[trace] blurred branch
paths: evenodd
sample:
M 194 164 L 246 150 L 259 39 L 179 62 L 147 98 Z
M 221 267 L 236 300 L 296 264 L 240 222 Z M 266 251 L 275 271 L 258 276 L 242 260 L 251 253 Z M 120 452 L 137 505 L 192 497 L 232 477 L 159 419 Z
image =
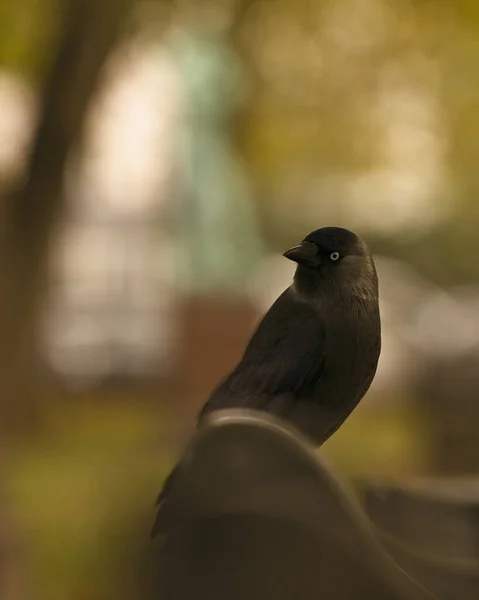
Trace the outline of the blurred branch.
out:
M 65 5 L 57 53 L 42 93 L 39 122 L 32 146 L 24 185 L 5 200 L 2 238 L 0 304 L 0 375 L 2 384 L 0 410 L 2 424 L 25 425 L 38 411 L 38 391 L 35 374 L 36 319 L 45 282 L 50 241 L 63 209 L 63 175 L 70 151 L 78 139 L 89 102 L 97 83 L 101 68 L 118 35 L 133 0 L 68 0 Z

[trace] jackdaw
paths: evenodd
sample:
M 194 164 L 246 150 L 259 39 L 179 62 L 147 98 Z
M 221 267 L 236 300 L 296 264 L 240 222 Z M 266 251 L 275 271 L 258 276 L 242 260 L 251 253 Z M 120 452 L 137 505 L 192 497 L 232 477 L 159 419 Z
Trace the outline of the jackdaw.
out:
M 272 413 L 292 423 L 318 447 L 339 428 L 367 391 L 375 375 L 381 347 L 380 319 L 378 299 L 378 282 L 375 266 L 368 247 L 361 238 L 349 230 L 337 227 L 327 227 L 313 231 L 298 245 L 286 251 L 283 256 L 297 263 L 293 283 L 276 300 L 257 327 L 241 359 L 233 371 L 215 390 L 200 412 L 199 420 L 212 411 L 229 408 L 248 408 Z M 153 533 L 163 530 L 164 521 L 162 512 L 175 475 L 174 470 L 167 479 L 158 500 L 159 510 Z

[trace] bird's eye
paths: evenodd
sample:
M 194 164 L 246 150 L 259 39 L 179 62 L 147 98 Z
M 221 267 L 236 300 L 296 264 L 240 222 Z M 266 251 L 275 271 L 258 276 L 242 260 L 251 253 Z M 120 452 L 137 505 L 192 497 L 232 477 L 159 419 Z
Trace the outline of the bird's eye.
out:
M 340 258 L 340 256 L 339 252 L 332 252 L 329 257 L 331 261 L 335 262 L 336 261 Z

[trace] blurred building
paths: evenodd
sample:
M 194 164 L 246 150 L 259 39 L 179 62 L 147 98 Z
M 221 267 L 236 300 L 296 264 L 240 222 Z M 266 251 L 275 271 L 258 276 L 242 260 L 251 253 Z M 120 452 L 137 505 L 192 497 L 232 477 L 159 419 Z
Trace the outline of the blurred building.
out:
M 182 127 L 182 94 L 175 68 L 167 54 L 156 45 L 132 42 L 120 48 L 108 64 L 100 93 L 90 111 L 83 145 L 71 161 L 67 183 L 68 209 L 60 238 L 52 253 L 53 284 L 44 330 L 47 355 L 54 370 L 71 381 L 90 383 L 113 377 L 148 377 L 165 375 L 175 351 L 176 314 L 174 309 L 176 289 L 173 241 L 169 217 L 178 195 L 178 152 L 177 143 Z

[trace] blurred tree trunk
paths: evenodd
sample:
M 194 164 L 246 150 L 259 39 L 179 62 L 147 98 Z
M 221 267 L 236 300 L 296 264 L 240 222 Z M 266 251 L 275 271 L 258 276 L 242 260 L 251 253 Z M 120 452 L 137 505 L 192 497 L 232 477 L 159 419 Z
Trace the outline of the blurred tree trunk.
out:
M 60 219 L 64 203 L 63 188 L 63 176 L 70 151 L 78 139 L 89 101 L 95 88 L 102 65 L 116 38 L 132 0 L 66 0 L 55 58 L 41 94 L 38 126 L 34 137 L 23 186 L 4 198 L 1 207 L 0 260 L 0 461 L 5 458 L 4 446 L 7 438 L 14 434 L 27 431 L 39 423 L 41 412 L 42 388 L 38 365 L 38 318 L 47 284 L 48 261 L 51 238 Z M 0 512 L 0 594 L 3 600 L 17 600 L 26 594 L 18 588 L 20 581 L 24 587 L 26 569 L 21 553 L 22 544 L 21 535 L 8 515 L 5 505 Z
M 55 60 L 41 94 L 38 127 L 34 137 L 26 175 L 22 188 L 9 195 L 4 201 L 1 238 L 0 269 L 0 415 L 1 424 L 9 430 L 20 430 L 37 420 L 40 413 L 41 389 L 37 356 L 37 324 L 42 297 L 46 289 L 49 249 L 52 235 L 60 220 L 64 202 L 62 189 L 65 166 L 71 149 L 78 140 L 89 100 L 95 88 L 102 65 L 118 34 L 132 0 L 66 0 Z

